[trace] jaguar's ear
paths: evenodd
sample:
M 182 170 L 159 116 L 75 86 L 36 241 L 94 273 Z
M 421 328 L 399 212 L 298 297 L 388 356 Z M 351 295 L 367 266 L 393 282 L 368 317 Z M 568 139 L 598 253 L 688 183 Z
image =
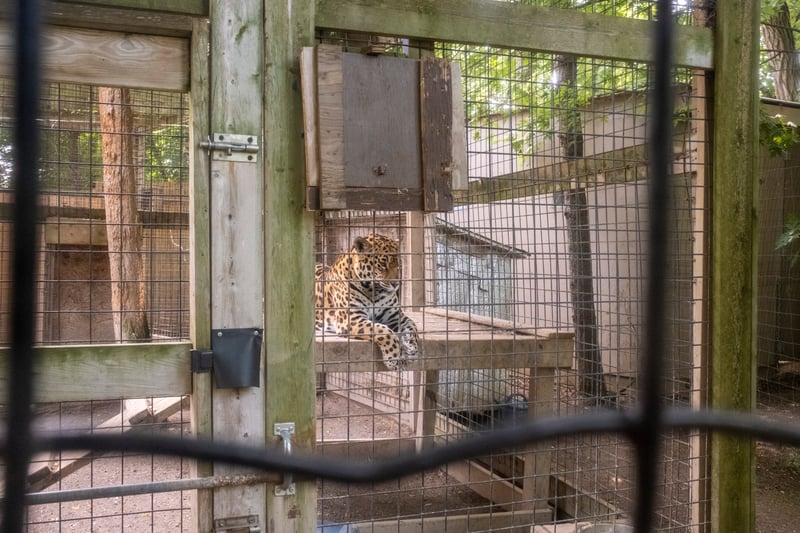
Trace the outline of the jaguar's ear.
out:
M 364 237 L 357 237 L 353 244 L 354 247 L 357 252 L 363 252 L 371 250 L 371 245 L 368 239 Z

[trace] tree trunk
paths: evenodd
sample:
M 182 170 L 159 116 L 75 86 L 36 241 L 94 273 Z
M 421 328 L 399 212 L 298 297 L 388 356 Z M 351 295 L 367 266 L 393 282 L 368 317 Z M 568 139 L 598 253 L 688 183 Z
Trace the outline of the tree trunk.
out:
M 130 105 L 130 90 L 117 88 L 99 88 L 99 111 L 102 136 L 102 151 L 106 224 L 115 336 L 117 341 L 139 341 L 151 338 L 145 310 L 145 290 L 143 261 L 141 252 L 142 242 L 142 228 L 136 198 L 136 181 L 133 157 L 133 117 Z
M 800 84 L 800 62 L 798 58 L 788 5 L 783 1 L 777 8 L 775 13 L 770 16 L 761 26 L 763 40 L 772 74 L 776 98 L 785 101 L 798 101 L 798 88 Z
M 585 190 L 577 182 L 574 189 L 566 193 L 564 214 L 567 226 L 569 261 L 571 275 L 570 286 L 575 334 L 576 358 L 578 369 L 578 390 L 584 397 L 603 399 L 606 395 L 602 357 L 599 345 L 593 287 L 592 255 L 588 208 Z M 574 162 L 583 157 L 583 147 L 582 126 L 576 89 L 577 65 L 575 56 L 565 55 L 556 57 L 556 73 L 559 86 L 556 111 L 558 134 L 562 154 L 566 161 Z

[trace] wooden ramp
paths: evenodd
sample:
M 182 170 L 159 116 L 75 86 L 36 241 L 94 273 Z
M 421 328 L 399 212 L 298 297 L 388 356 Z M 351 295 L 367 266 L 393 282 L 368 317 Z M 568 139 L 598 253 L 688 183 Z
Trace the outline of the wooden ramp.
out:
M 167 398 L 124 400 L 122 412 L 110 418 L 93 428 L 93 433 L 116 433 L 140 430 L 151 425 L 165 422 L 170 416 L 180 411 L 188 402 L 188 398 L 172 397 Z M 96 455 L 89 451 L 75 451 L 64 453 L 39 454 L 32 459 L 28 476 L 28 492 L 39 492 L 60 481 L 66 476 L 89 464 Z

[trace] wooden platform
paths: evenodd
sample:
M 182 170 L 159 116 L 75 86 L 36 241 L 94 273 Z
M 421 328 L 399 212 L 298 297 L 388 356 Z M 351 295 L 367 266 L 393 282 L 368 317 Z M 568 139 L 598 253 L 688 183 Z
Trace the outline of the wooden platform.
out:
M 409 368 L 414 373 L 411 388 L 410 412 L 416 436 L 413 440 L 418 450 L 437 445 L 438 379 L 439 370 L 527 368 L 528 418 L 551 416 L 554 412 L 554 387 L 556 370 L 572 367 L 574 345 L 573 334 L 539 330 L 517 323 L 457 312 L 429 308 L 422 312 L 408 313 L 418 326 L 421 354 Z M 547 511 L 551 466 L 549 444 L 528 446 L 521 454 L 524 459 L 524 476 L 521 488 L 475 462 L 465 461 L 451 465 L 448 473 L 483 496 L 509 511 L 520 511 L 520 505 L 536 511 Z M 371 342 L 355 340 L 319 333 L 316 339 L 317 372 L 371 372 L 386 371 L 377 348 Z
M 566 368 L 571 366 L 573 354 L 573 335 L 551 331 L 537 330 L 507 321 L 440 309 L 427 309 L 422 312 L 409 312 L 419 331 L 421 351 L 416 361 L 407 369 L 417 371 L 470 369 L 515 368 Z M 318 333 L 316 340 L 317 372 L 369 372 L 387 370 L 381 361 L 380 351 L 369 341 L 353 340 L 326 333 Z

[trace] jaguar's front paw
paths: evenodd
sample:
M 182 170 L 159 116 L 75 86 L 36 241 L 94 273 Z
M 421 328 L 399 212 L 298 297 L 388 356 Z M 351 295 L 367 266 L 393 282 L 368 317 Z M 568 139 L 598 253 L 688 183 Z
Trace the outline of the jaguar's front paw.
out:
M 406 332 L 401 335 L 400 338 L 402 350 L 407 359 L 413 359 L 417 357 L 418 351 L 418 342 L 417 335 L 412 332 Z

